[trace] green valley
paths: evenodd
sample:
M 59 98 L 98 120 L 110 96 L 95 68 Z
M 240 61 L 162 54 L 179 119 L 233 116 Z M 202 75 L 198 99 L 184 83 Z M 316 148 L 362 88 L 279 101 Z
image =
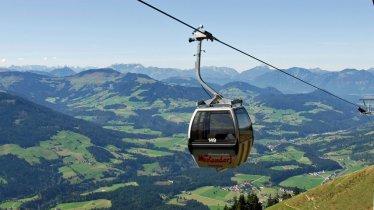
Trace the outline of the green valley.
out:
M 229 83 L 218 88 L 225 96 L 242 98 L 254 124 L 255 132 L 255 143 L 247 163 L 235 169 L 219 173 L 214 170 L 197 168 L 187 149 L 187 133 L 189 120 L 197 100 L 208 97 L 200 88 L 174 85 L 163 83 L 141 74 L 123 74 L 110 69 L 93 69 L 69 76 L 60 78 L 11 72 L 0 73 L 0 86 L 3 90 L 22 95 L 25 99 L 5 93 L 0 94 L 0 112 L 5 120 L 0 120 L 0 134 L 8 138 L 0 138 L 0 164 L 5 167 L 0 172 L 0 203 L 4 206 L 12 206 L 32 209 L 41 207 L 47 209 L 56 207 L 64 209 L 75 208 L 117 208 L 121 206 L 137 209 L 205 209 L 221 209 L 226 205 L 231 205 L 235 197 L 242 193 L 255 192 L 263 203 L 271 196 L 281 193 L 284 189 L 290 191 L 294 186 L 307 190 L 373 164 L 372 126 L 357 117 L 350 107 L 340 104 L 328 97 L 312 93 L 292 95 L 284 94 L 274 89 L 259 88 L 243 82 Z M 17 166 L 26 174 L 33 174 L 26 178 Z M 20 198 L 34 198 L 21 202 Z

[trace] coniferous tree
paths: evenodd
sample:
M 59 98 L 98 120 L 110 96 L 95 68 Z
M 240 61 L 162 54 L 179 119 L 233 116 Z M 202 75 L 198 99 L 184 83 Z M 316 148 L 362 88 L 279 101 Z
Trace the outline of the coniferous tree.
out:
M 266 207 L 269 207 L 274 205 L 278 203 L 279 201 L 279 197 L 277 194 L 273 199 L 271 195 L 270 195 L 267 201 Z
M 244 194 L 240 194 L 239 199 L 235 198 L 234 201 L 233 205 L 230 207 L 225 206 L 224 209 L 225 210 L 262 210 L 262 204 L 260 203 L 258 198 L 257 195 L 252 192 L 247 195 L 247 198 L 245 198 Z
M 256 194 L 252 192 L 247 195 L 247 203 L 249 208 L 247 209 L 254 210 L 262 210 L 262 204 L 260 203 L 258 198 Z
M 245 209 L 246 203 L 245 197 L 244 194 L 241 194 L 239 197 L 239 208 L 240 210 Z
M 282 195 L 281 196 L 282 200 L 285 200 L 292 197 L 293 196 L 286 191 L 283 191 Z
M 300 190 L 301 192 L 300 188 L 296 187 L 294 187 L 293 190 L 293 196 L 300 194 Z

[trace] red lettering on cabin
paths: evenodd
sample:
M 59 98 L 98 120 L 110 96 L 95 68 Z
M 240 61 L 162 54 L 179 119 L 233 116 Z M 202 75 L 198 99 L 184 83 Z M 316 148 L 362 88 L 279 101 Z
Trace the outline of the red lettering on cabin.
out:
M 232 159 L 232 158 L 231 154 L 230 156 L 219 156 L 213 157 L 210 155 L 199 155 L 198 160 L 199 161 L 203 162 L 216 163 L 231 163 Z

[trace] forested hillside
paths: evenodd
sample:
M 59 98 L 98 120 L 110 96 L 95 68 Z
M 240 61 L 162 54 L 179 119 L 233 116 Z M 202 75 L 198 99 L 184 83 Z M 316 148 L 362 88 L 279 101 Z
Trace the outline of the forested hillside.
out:
M 37 208 L 66 208 L 71 205 L 118 209 L 124 206 L 137 209 L 203 209 L 207 208 L 220 209 L 233 202 L 234 197 L 242 193 L 251 191 L 257 194 L 262 202 L 282 189 L 291 190 L 294 186 L 307 190 L 340 176 L 373 164 L 372 152 L 374 135 L 370 121 L 358 114 L 355 108 L 318 92 L 303 94 L 284 94 L 274 88 L 260 88 L 244 82 L 234 82 L 221 86 L 216 86 L 226 98 L 242 98 L 254 124 L 255 134 L 255 144 L 247 163 L 236 169 L 217 174 L 215 170 L 197 168 L 188 152 L 186 143 L 188 124 L 197 100 L 210 98 L 201 88 L 175 85 L 158 81 L 144 74 L 121 73 L 112 69 L 92 69 L 72 75 L 58 77 L 25 72 L 15 72 L 9 71 L 0 73 L 0 89 L 7 92 L 0 93 L 0 135 L 0 160 L 4 170 L 0 170 L 0 208 L 14 207 Z

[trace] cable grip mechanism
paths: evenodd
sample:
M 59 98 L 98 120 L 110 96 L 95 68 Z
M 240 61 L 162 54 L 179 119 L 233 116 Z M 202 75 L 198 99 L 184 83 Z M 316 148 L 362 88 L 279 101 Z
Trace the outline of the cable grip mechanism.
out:
M 188 42 L 200 41 L 204 40 L 204 39 L 212 41 L 214 40 L 214 38 L 212 34 L 210 32 L 203 30 L 203 25 L 201 25 L 192 33 L 194 36 L 194 38 L 189 38 Z

